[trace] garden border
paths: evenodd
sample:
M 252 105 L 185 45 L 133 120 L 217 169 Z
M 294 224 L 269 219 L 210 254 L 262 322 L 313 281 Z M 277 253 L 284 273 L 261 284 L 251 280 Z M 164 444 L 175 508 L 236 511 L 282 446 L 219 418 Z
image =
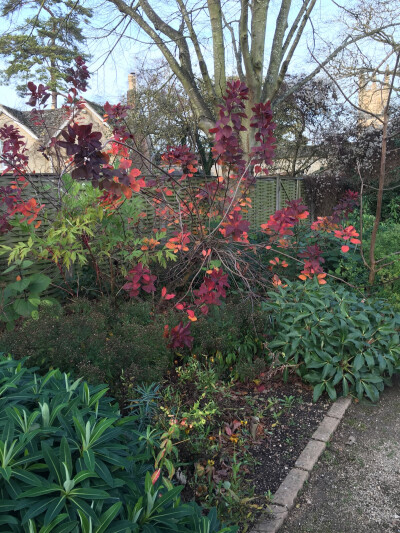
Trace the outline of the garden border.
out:
M 325 449 L 327 443 L 338 426 L 351 403 L 351 397 L 345 398 L 341 397 L 332 405 L 317 429 L 295 463 L 295 465 L 290 471 L 279 487 L 274 496 L 272 505 L 268 506 L 268 516 L 262 518 L 252 529 L 252 533 L 276 533 L 284 522 L 293 506 L 298 494 L 303 487 L 320 456 Z

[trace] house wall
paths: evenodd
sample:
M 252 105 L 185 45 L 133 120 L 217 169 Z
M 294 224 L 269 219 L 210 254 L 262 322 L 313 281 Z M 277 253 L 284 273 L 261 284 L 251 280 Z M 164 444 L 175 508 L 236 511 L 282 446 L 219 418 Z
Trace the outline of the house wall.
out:
M 49 161 L 38 150 L 43 143 L 40 139 L 35 139 L 19 122 L 11 118 L 5 113 L 0 111 L 0 127 L 11 124 L 19 129 L 25 140 L 29 158 L 28 169 L 29 173 L 46 174 L 60 173 L 65 168 L 66 162 L 65 152 L 61 149 L 49 151 Z M 93 131 L 101 131 L 103 144 L 110 136 L 110 129 L 96 114 L 92 112 L 90 108 L 80 109 L 75 121 L 81 124 L 86 124 L 93 123 Z M 59 132 L 56 138 L 61 140 L 62 136 Z M 62 161 L 60 161 L 60 154 L 62 157 Z M 63 127 L 67 126 L 64 122 Z
M 3 127 L 5 125 L 12 125 L 17 128 L 24 137 L 26 141 L 29 158 L 29 172 L 42 173 L 52 173 L 50 162 L 46 160 L 40 152 L 38 152 L 41 142 L 37 139 L 36 139 L 23 128 L 20 123 L 14 120 L 4 113 L 0 111 L 0 127 Z

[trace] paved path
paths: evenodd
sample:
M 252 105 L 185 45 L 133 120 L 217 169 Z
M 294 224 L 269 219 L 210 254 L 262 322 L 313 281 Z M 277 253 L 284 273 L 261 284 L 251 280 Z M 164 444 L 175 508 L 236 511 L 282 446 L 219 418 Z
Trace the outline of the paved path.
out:
M 307 483 L 279 533 L 400 533 L 400 383 L 398 379 L 392 388 L 387 388 L 376 405 L 369 403 L 352 404 L 323 455 L 315 467 Z

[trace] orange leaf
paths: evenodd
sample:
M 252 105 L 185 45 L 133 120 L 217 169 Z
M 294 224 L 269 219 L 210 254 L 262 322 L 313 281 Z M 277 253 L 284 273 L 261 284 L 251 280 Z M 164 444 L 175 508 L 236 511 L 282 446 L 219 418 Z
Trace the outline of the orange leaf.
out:
M 134 168 L 129 172 L 129 177 L 131 178 L 135 178 L 139 176 L 141 173 L 140 169 Z
M 304 211 L 303 213 L 297 215 L 297 218 L 300 219 L 306 219 L 308 217 L 309 213 L 308 211 Z
M 130 199 L 132 196 L 132 190 L 128 187 L 122 184 L 121 187 L 123 193 L 127 199 Z
M 151 478 L 153 486 L 157 481 L 160 475 L 161 471 L 161 469 L 158 469 L 152 474 Z
M 192 322 L 197 321 L 197 317 L 195 316 L 194 311 L 190 310 L 187 310 L 187 312 L 189 320 L 194 321 Z

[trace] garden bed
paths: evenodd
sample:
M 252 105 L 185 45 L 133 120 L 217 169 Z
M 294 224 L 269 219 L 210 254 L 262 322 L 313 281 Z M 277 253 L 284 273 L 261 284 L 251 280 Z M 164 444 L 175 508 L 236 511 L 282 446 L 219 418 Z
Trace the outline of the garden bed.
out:
M 268 491 L 275 493 L 307 444 L 310 438 L 321 422 L 332 403 L 326 396 L 315 403 L 312 402 L 312 390 L 297 382 L 295 390 L 291 384 L 275 383 L 269 390 L 264 391 L 263 395 L 267 398 L 271 395 L 283 401 L 291 395 L 295 398 L 292 407 L 283 409 L 278 425 L 272 428 L 274 422 L 271 416 L 266 418 L 259 432 L 260 436 L 249 451 L 256 461 L 252 478 L 257 494 L 262 494 Z M 263 402 L 262 397 L 258 401 Z
M 213 387 L 205 385 L 201 379 L 188 381 L 172 374 L 167 386 L 168 396 L 172 386 L 175 392 L 175 406 L 183 416 L 176 421 L 180 424 L 183 419 L 188 439 L 183 438 L 178 446 L 180 467 L 177 480 L 186 482 L 183 497 L 187 501 L 194 499 L 206 507 L 217 506 L 219 514 L 225 522 L 240 524 L 242 532 L 248 531 L 253 523 L 271 502 L 272 496 L 288 473 L 323 418 L 331 403 L 325 395 L 316 403 L 312 403 L 312 389 L 294 378 L 287 383 L 277 380 L 264 384 L 258 379 L 245 384 L 237 382 L 228 385 L 217 381 Z M 196 423 L 193 407 L 204 416 L 204 424 Z

